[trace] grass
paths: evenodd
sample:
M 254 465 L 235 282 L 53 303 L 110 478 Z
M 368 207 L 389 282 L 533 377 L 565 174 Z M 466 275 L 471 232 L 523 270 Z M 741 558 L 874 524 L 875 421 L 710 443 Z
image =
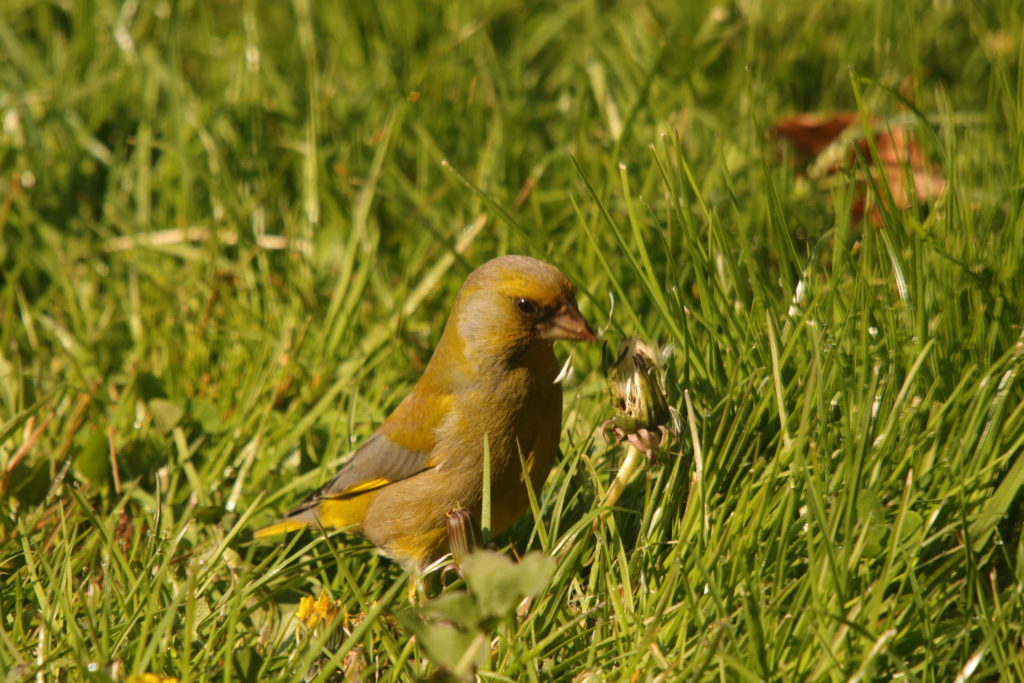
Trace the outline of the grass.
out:
M 426 623 L 408 609 L 403 573 L 355 538 L 300 533 L 277 544 L 252 542 L 249 535 L 326 479 L 408 390 L 429 357 L 456 289 L 472 267 L 499 253 L 528 253 L 559 265 L 579 287 L 582 310 L 612 343 L 631 333 L 674 346 L 667 385 L 685 426 L 675 445 L 628 487 L 613 513 L 589 533 L 624 450 L 604 444 L 597 429 L 610 412 L 597 348 L 577 349 L 565 397 L 563 456 L 539 496 L 539 517 L 527 513 L 500 542 L 559 557 L 548 583 L 520 613 L 473 622 L 487 639 L 477 676 L 490 680 L 983 680 L 1023 678 L 1021 492 L 1024 481 L 1024 273 L 1024 54 L 1017 3 L 597 3 L 450 2 L 430 8 L 421 3 L 79 2 L 12 0 L 0 12 L 0 665 L 9 680 L 115 679 L 150 671 L 187 680 L 294 680 L 348 670 L 384 680 L 420 679 L 443 671 L 445 647 L 424 648 Z M 851 183 L 814 184 L 799 174 L 769 132 L 773 120 L 803 111 L 857 110 L 863 118 L 903 116 L 910 101 L 913 133 L 948 181 L 938 200 L 885 210 L 886 182 L 868 188 L 879 220 L 853 221 Z M 323 589 L 359 619 L 338 620 L 335 632 L 295 633 L 298 599 Z

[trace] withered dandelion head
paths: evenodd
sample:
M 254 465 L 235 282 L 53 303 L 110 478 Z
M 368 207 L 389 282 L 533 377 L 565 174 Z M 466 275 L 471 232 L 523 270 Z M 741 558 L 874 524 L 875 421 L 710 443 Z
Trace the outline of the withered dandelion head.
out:
M 636 337 L 628 337 L 619 343 L 616 361 L 608 371 L 607 375 L 615 416 L 604 424 L 603 429 L 606 435 L 618 441 L 627 440 L 650 457 L 670 435 L 679 432 L 679 415 L 668 403 L 663 365 L 664 360 L 672 353 L 672 347 L 666 347 L 660 351 Z

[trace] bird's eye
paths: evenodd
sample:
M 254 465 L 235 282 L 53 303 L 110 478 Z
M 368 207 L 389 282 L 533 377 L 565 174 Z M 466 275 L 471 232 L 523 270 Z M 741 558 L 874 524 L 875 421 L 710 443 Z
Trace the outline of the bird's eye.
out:
M 515 303 L 517 307 L 523 314 L 531 316 L 536 314 L 539 306 L 533 301 L 529 299 L 521 297 L 516 299 Z

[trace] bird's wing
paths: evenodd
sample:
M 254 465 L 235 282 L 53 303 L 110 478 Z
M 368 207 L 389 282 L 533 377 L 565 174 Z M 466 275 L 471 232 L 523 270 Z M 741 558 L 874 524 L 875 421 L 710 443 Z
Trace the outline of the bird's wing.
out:
M 336 477 L 312 495 L 303 505 L 303 508 L 320 500 L 365 492 L 412 476 L 433 466 L 429 461 L 429 452 L 415 451 L 402 447 L 387 435 L 378 431 L 359 448 Z
M 369 499 L 362 495 L 397 481 L 402 480 L 433 467 L 428 453 L 408 450 L 378 431 L 359 448 L 337 476 L 277 522 L 255 532 L 255 539 L 318 524 L 338 528 L 361 523 Z
M 305 509 L 324 499 L 341 497 L 369 491 L 412 476 L 437 464 L 430 459 L 436 440 L 435 432 L 452 405 L 452 396 L 421 381 L 380 427 L 353 455 L 336 477 L 307 499 L 299 509 Z
M 431 456 L 435 440 L 434 431 L 445 415 L 451 403 L 451 395 L 420 390 L 412 392 L 381 426 L 353 455 L 336 477 L 309 497 L 280 521 L 257 531 L 255 537 L 260 538 L 321 523 L 327 526 L 339 527 L 360 523 L 369 499 L 361 495 L 430 469 L 436 465 Z

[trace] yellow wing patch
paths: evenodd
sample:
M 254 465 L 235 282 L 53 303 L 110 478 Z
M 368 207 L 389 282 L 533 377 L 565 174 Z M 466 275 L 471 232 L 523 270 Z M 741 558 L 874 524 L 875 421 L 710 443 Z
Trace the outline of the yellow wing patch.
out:
M 339 497 L 345 497 L 383 487 L 392 482 L 390 480 L 382 478 L 377 478 L 354 485 L 337 494 L 333 494 L 330 498 Z
M 325 499 L 316 506 L 315 511 L 316 516 L 322 526 L 336 529 L 360 527 L 365 519 L 366 513 L 373 496 L 359 495 L 360 496 Z

